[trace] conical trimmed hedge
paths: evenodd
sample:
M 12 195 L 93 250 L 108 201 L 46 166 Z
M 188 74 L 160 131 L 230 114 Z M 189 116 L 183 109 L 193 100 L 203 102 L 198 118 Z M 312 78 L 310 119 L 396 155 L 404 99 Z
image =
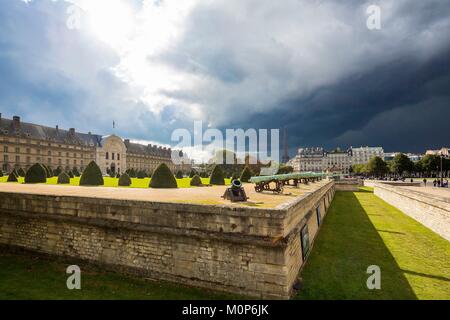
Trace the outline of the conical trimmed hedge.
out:
M 22 168 L 19 168 L 17 171 L 18 176 L 21 177 L 25 177 L 26 173 L 25 172 Z
M 146 175 L 145 171 L 142 170 L 138 172 L 137 175 L 136 175 L 138 179 L 142 179 L 146 178 L 147 175 Z
M 132 182 L 131 179 L 128 174 L 125 173 L 121 175 L 119 179 L 118 185 L 122 187 L 128 187 L 130 186 Z
M 62 172 L 58 177 L 57 183 L 60 184 L 70 184 L 70 178 L 68 174 L 64 172 Z
M 96 161 L 91 161 L 86 168 L 81 176 L 80 182 L 80 186 L 100 186 L 104 185 L 104 181 L 101 170 L 95 162 Z
M 243 182 L 248 183 L 253 174 L 248 166 L 246 166 L 242 172 L 241 174 L 240 181 Z
M 183 179 L 184 177 L 182 171 L 178 171 L 176 174 L 176 178 L 179 179 Z
M 15 175 L 14 170 L 13 173 L 12 171 L 8 177 L 7 182 L 18 182 L 17 176 Z
M 161 163 L 158 167 L 154 172 L 149 186 L 152 188 L 178 188 L 176 179 L 175 178 L 171 171 L 165 163 Z
M 195 170 L 191 170 L 189 177 L 192 179 L 194 176 L 198 175 L 196 171 Z
M 62 167 L 59 167 L 53 171 L 53 173 L 55 177 L 59 177 L 59 175 L 63 172 L 61 168 Z
M 191 179 L 190 184 L 192 186 L 201 186 L 203 184 L 201 179 L 200 176 L 196 175 L 193 175 L 195 176 Z
M 213 170 L 210 177 L 210 184 L 215 185 L 225 185 L 225 181 L 224 174 L 221 168 L 219 168 L 221 167 L 216 165 Z
M 81 175 L 77 168 L 75 166 L 72 171 L 72 173 L 73 173 L 75 177 L 80 177 Z
M 38 163 L 30 167 L 26 173 L 25 178 L 25 182 L 26 184 L 45 183 L 47 182 L 47 172 L 44 167 L 44 166 Z
M 4 175 L 2 170 L 0 170 L 0 177 L 3 177 Z
M 70 171 L 66 173 L 68 174 L 70 178 L 74 178 L 75 177 L 73 173 L 71 172 L 73 171 Z

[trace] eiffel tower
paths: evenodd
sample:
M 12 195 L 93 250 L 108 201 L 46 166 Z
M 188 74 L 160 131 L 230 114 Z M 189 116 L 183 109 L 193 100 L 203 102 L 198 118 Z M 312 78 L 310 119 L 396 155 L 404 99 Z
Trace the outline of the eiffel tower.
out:
M 288 129 L 284 128 L 283 135 L 283 152 L 282 163 L 286 164 L 290 159 L 288 151 L 288 139 L 287 130 Z

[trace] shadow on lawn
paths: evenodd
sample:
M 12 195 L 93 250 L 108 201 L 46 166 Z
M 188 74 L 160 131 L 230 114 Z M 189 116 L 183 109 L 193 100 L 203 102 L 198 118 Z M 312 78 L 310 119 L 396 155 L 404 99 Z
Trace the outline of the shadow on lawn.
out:
M 337 192 L 309 260 L 302 274 L 303 281 L 303 288 L 297 295 L 296 299 L 418 299 L 397 263 L 369 218 L 367 213 L 356 196 L 357 193 L 349 192 Z M 369 290 L 366 285 L 368 277 L 367 268 L 372 265 L 378 265 L 381 270 L 381 290 Z M 370 193 L 364 190 L 360 193 Z

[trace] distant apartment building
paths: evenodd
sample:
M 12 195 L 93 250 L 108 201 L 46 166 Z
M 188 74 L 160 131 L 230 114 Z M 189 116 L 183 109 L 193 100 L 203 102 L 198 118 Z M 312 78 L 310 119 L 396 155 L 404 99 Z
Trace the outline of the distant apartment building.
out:
M 325 156 L 325 150 L 321 147 L 314 147 L 310 148 L 302 148 L 298 149 L 297 156 L 292 160 L 294 171 L 299 172 L 323 172 L 323 160 Z
M 332 151 L 327 151 L 322 147 L 311 147 L 307 148 L 300 148 L 295 158 L 290 161 L 296 172 L 335 172 L 345 174 L 349 174 L 353 164 L 364 164 L 368 163 L 370 159 L 376 156 L 383 158 L 384 156 L 384 151 L 382 147 L 372 147 L 350 148 L 346 150 L 338 148 Z
M 338 172 L 348 174 L 351 166 L 351 149 L 345 150 L 338 149 L 329 152 L 325 151 L 323 147 L 313 147 L 309 148 L 299 148 L 297 155 L 291 162 L 295 172 Z
M 367 147 L 352 148 L 354 147 L 351 148 L 352 152 L 352 164 L 366 164 L 374 157 L 379 157 L 383 159 L 385 155 L 384 151 L 382 147 L 371 147 L 365 146 Z
M 396 155 L 401 154 L 405 154 L 412 162 L 416 162 L 420 161 L 423 157 L 423 155 L 421 154 L 411 153 L 393 152 L 389 152 L 384 154 L 384 160 L 387 161 L 392 161 L 395 157 Z
M 426 151 L 426 155 L 441 155 L 445 157 L 449 157 L 449 148 L 445 147 L 444 147 L 439 150 L 428 150 Z

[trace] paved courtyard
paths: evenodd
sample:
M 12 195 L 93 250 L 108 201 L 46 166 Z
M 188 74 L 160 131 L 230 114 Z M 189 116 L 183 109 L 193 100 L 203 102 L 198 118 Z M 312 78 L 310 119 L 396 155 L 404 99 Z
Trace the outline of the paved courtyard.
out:
M 7 192 L 48 195 L 82 197 L 99 198 L 123 200 L 130 200 L 160 202 L 191 203 L 196 204 L 213 205 L 246 206 L 266 208 L 275 208 L 295 200 L 297 197 L 312 191 L 329 182 L 325 180 L 307 185 L 302 185 L 298 188 L 290 187 L 285 187 L 284 194 L 280 195 L 271 193 L 257 193 L 254 189 L 254 184 L 244 184 L 247 195 L 250 199 L 247 203 L 239 203 L 233 204 L 229 201 L 221 198 L 227 187 L 223 186 L 203 187 L 183 189 L 154 189 L 150 188 L 144 189 L 119 188 L 105 187 L 84 187 L 52 185 L 41 184 L 35 185 L 31 185 L 12 183 L 0 183 L 0 192 Z

